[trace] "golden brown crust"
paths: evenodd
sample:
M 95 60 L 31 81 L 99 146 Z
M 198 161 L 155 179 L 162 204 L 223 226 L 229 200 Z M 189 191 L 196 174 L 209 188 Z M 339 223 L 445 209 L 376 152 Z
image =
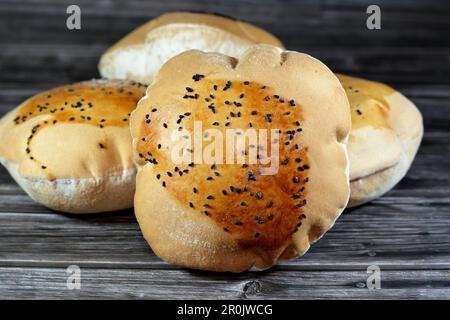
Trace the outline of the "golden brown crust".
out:
M 220 29 L 228 32 L 240 37 L 245 38 L 255 43 L 264 43 L 280 47 L 284 47 L 281 41 L 271 34 L 258 27 L 242 21 L 217 15 L 206 13 L 176 12 L 170 12 L 162 15 L 154 19 L 135 29 L 111 47 L 106 53 L 115 50 L 131 46 L 144 44 L 148 32 L 159 27 L 171 24 L 192 24 L 202 26 L 202 25 Z
M 49 90 L 30 98 L 0 120 L 0 134 L 4 143 L 0 147 L 0 157 L 7 168 L 16 179 L 32 197 L 45 205 L 59 210 L 71 212 L 88 212 L 105 211 L 112 208 L 107 202 L 108 195 L 103 194 L 119 188 L 122 184 L 132 185 L 134 168 L 131 152 L 131 140 L 128 124 L 129 115 L 144 92 L 145 86 L 127 81 L 111 80 L 93 80 L 73 84 Z M 71 188 L 71 183 L 80 187 L 66 193 L 66 198 L 72 195 L 74 199 L 85 202 L 78 205 L 83 209 L 77 208 L 77 204 L 64 206 L 64 193 Z M 118 209 L 125 208 L 123 202 Z M 101 207 L 95 205 L 101 202 Z
M 217 15 L 205 13 L 175 12 L 162 15 L 137 28 L 115 44 L 103 54 L 99 64 L 99 69 L 102 76 L 109 78 L 125 78 L 150 84 L 156 72 L 163 63 L 177 54 L 190 49 L 197 49 L 209 52 L 218 52 L 234 56 L 238 56 L 251 45 L 260 43 L 273 45 L 282 48 L 283 44 L 273 35 L 257 27 L 242 21 Z
M 350 129 L 350 116 L 345 93 L 336 77 L 320 62 L 306 55 L 260 44 L 248 50 L 238 60 L 218 54 L 206 54 L 199 51 L 189 51 L 174 58 L 165 64 L 132 115 L 131 126 L 137 164 L 142 167 L 138 175 L 135 202 L 136 215 L 145 237 L 159 256 L 177 265 L 208 270 L 239 272 L 250 268 L 263 269 L 272 266 L 280 258 L 287 259 L 304 253 L 314 241 L 330 228 L 347 203 L 349 192 L 346 151 L 344 143 Z M 224 164 L 223 159 L 217 163 L 190 163 L 174 164 L 172 156 L 173 146 L 172 133 L 178 130 L 194 133 L 195 121 L 200 122 L 203 130 L 214 129 L 226 135 L 227 130 L 234 129 L 243 133 L 249 128 L 281 130 L 279 166 L 275 175 L 262 175 L 268 168 L 261 164 Z M 252 149 L 260 149 L 260 145 L 247 145 L 239 152 L 249 155 Z M 195 146 L 189 152 L 196 155 Z
M 423 136 L 423 127 L 421 114 L 415 105 L 400 93 L 385 84 L 367 80 L 341 75 L 337 75 L 346 90 L 352 110 L 352 130 L 349 141 L 351 192 L 349 207 L 359 205 L 377 198 L 392 188 L 404 177 L 414 158 Z

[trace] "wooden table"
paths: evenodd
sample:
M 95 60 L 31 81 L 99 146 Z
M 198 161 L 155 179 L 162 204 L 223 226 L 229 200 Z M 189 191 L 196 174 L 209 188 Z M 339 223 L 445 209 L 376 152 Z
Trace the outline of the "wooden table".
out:
M 280 37 L 288 48 L 308 53 L 322 60 L 334 71 L 356 75 L 389 83 L 404 93 L 416 103 L 424 115 L 425 136 L 417 157 L 406 178 L 392 191 L 370 204 L 345 212 L 333 228 L 304 257 L 287 262 L 263 273 L 217 274 L 184 270 L 165 263 L 155 256 L 142 237 L 132 210 L 114 213 L 84 216 L 58 214 L 39 205 L 26 196 L 4 169 L 0 168 L 0 298 L 66 298 L 117 298 L 121 299 L 148 298 L 235 298 L 239 299 L 266 298 L 285 299 L 362 298 L 366 299 L 393 298 L 450 298 L 450 7 L 447 1 L 402 1 L 378 0 L 382 14 L 382 30 L 366 29 L 366 8 L 373 1 L 300 1 L 288 0 L 166 1 L 56 0 L 34 1 L 0 0 L 0 114 L 3 114 L 31 95 L 54 86 L 99 76 L 96 67 L 100 54 L 112 43 L 143 22 L 166 11 L 179 10 L 202 10 L 215 11 L 242 18 L 265 28 Z M 66 7 L 74 1 L 82 8 L 82 30 L 66 30 Z M 66 268 L 70 265 L 81 266 L 81 290 L 68 290 Z M 367 269 L 371 264 L 381 268 L 381 290 L 366 289 Z

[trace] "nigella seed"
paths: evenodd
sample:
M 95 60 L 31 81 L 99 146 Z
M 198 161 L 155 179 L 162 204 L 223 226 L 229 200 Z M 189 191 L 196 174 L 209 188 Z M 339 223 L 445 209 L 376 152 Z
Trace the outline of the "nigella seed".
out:
M 173 176 L 171 172 L 169 171 L 166 172 L 169 177 L 172 177 Z
M 293 178 L 293 182 L 295 183 L 299 183 L 299 177 L 295 176 Z
M 45 170 L 47 167 L 43 165 L 40 167 Z
M 248 81 L 244 81 L 243 83 L 244 85 L 248 85 L 251 83 Z
M 290 106 L 295 106 L 296 105 L 294 100 L 290 100 L 289 102 Z
M 209 200 L 213 200 L 214 198 L 214 196 L 212 195 L 208 195 L 207 198 Z
M 206 180 L 210 181 L 215 179 L 212 178 L 214 177 L 209 176 L 209 178 L 208 176 Z
M 265 223 L 264 219 L 263 219 L 259 216 L 255 216 L 255 220 L 259 223 L 257 224 L 264 224 Z
M 166 128 L 169 126 L 165 123 L 163 123 L 163 127 Z
M 205 210 L 204 213 L 206 216 L 209 216 L 209 212 Z
M 263 197 L 263 196 L 262 192 L 257 192 L 256 196 L 257 196 L 258 199 L 262 199 Z
M 222 191 L 223 195 L 228 195 L 227 191 L 224 189 Z
M 308 170 L 310 168 L 309 165 L 306 164 L 302 167 L 306 170 Z
M 243 224 L 242 223 L 240 220 L 236 220 L 234 223 L 234 224 L 239 226 Z
M 217 91 L 218 87 L 219 86 L 215 85 L 213 87 L 214 91 Z
M 304 171 L 304 167 L 300 166 L 296 168 L 298 169 L 296 170 L 300 171 Z
M 164 187 L 166 187 L 166 182 L 164 180 L 162 183 L 163 188 Z
M 254 236 L 256 237 L 254 238 L 256 238 L 260 237 L 260 233 L 258 232 L 256 232 Z
M 157 147 L 159 149 L 161 149 L 161 144 L 158 144 Z
M 235 187 L 233 185 L 229 185 L 231 186 L 229 187 L 232 193 L 233 192 L 235 191 Z
M 301 161 L 301 158 L 297 158 L 294 160 L 298 163 L 302 162 Z
M 228 228 L 224 227 L 224 231 L 226 232 L 230 232 Z
M 207 209 L 208 208 L 210 208 L 208 204 L 204 204 L 203 207 Z
M 190 87 L 186 87 L 186 91 L 188 92 L 192 92 L 195 90 Z
M 192 202 L 189 202 L 189 206 L 192 208 L 194 208 L 194 206 Z
M 193 189 L 193 193 L 197 194 L 198 192 L 197 188 L 194 187 Z
M 242 206 L 247 206 L 247 203 L 244 201 L 243 201 L 239 204 Z
M 245 94 L 244 96 L 244 93 L 241 93 L 239 97 L 240 99 L 244 98 Z
M 152 112 L 156 112 L 157 110 L 158 109 L 154 108 L 153 107 Z
M 273 202 L 272 201 L 268 201 L 266 204 L 267 209 L 268 208 L 271 208 L 273 206 Z
M 213 122 L 212 125 L 217 126 L 221 125 L 218 123 L 220 122 L 215 121 L 217 122 Z
M 159 174 L 157 174 L 156 177 L 158 180 L 160 179 L 161 175 Z
M 269 214 L 268 216 L 268 220 L 271 221 L 273 220 L 273 215 Z
M 256 178 L 254 174 L 253 170 L 250 170 L 248 173 L 247 179 L 249 180 L 247 181 L 256 181 Z
M 205 77 L 205 76 L 200 74 L 196 74 L 194 75 L 193 75 L 192 79 L 197 82 L 201 80 L 201 79 Z

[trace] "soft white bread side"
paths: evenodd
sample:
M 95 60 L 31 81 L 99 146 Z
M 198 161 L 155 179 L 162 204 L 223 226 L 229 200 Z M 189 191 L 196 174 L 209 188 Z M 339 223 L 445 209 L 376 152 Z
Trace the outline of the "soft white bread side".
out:
M 351 195 L 348 207 L 351 207 L 365 203 L 379 197 L 394 187 L 405 175 L 411 165 L 420 144 L 423 134 L 422 116 L 416 106 L 408 99 L 399 92 L 384 84 L 372 81 L 341 75 L 337 75 L 347 93 L 352 111 L 352 129 L 349 140 L 350 177 L 351 183 Z
M 124 209 L 132 207 L 136 169 L 132 160 L 131 139 L 128 124 L 129 115 L 145 92 L 145 86 L 128 81 L 112 80 L 94 80 L 73 84 L 49 90 L 32 97 L 0 119 L 0 134 L 2 141 L 0 148 L 0 160 L 17 182 L 34 200 L 54 210 L 72 213 L 91 213 Z
M 102 55 L 99 65 L 100 74 L 104 77 L 108 78 L 136 80 L 147 84 L 151 83 L 157 71 L 166 61 L 178 54 L 191 49 L 196 49 L 208 52 L 217 52 L 232 56 L 239 56 L 250 46 L 257 43 L 263 43 L 282 47 L 282 43 L 277 38 L 265 31 L 250 24 L 234 19 L 212 14 L 202 13 L 174 12 L 162 15 L 137 28 L 114 45 Z
M 183 53 L 168 61 L 161 69 L 131 117 L 131 130 L 133 138 L 135 157 L 139 167 L 135 200 L 135 213 L 145 238 L 159 257 L 179 266 L 206 270 L 240 272 L 246 270 L 261 270 L 271 267 L 280 260 L 291 259 L 305 253 L 334 223 L 348 203 L 349 191 L 348 163 L 346 145 L 351 123 L 349 105 L 345 92 L 336 77 L 324 64 L 308 55 L 287 51 L 268 45 L 257 45 L 247 50 L 237 59 L 214 53 L 205 53 L 194 50 Z M 205 153 L 212 146 L 208 131 L 219 137 L 246 135 L 256 129 L 260 136 L 255 144 L 248 142 L 236 152 L 241 155 L 251 155 L 253 150 L 259 150 L 260 161 L 267 160 L 264 143 L 268 138 L 272 155 L 270 163 L 252 162 L 246 157 L 244 163 L 229 162 L 222 157 L 197 161 L 191 158 L 187 162 L 177 163 L 171 152 L 191 134 L 204 139 L 205 147 L 188 144 L 183 153 L 188 156 Z M 229 138 L 222 146 L 214 144 L 219 152 L 229 148 Z M 180 131 L 182 135 L 178 140 L 173 138 L 173 134 Z M 268 136 L 264 137 L 259 130 L 269 130 Z M 276 169 L 268 174 L 271 166 Z M 196 131 L 201 124 L 202 132 Z

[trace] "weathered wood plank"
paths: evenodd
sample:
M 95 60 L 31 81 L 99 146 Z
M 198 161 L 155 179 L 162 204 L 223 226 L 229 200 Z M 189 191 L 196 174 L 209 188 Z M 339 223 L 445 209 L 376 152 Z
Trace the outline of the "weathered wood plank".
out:
M 274 299 L 327 299 L 331 298 L 358 299 L 381 299 L 392 298 L 415 299 L 450 299 L 450 270 L 435 271 L 391 271 L 381 269 L 381 289 L 369 290 L 366 286 L 367 276 L 366 269 L 340 272 L 327 271 L 275 272 L 232 274 L 216 274 L 183 270 L 145 270 L 125 269 L 121 270 L 84 268 L 81 264 L 81 290 L 68 290 L 66 268 L 0 268 L 0 298 L 5 299 L 129 299 Z

